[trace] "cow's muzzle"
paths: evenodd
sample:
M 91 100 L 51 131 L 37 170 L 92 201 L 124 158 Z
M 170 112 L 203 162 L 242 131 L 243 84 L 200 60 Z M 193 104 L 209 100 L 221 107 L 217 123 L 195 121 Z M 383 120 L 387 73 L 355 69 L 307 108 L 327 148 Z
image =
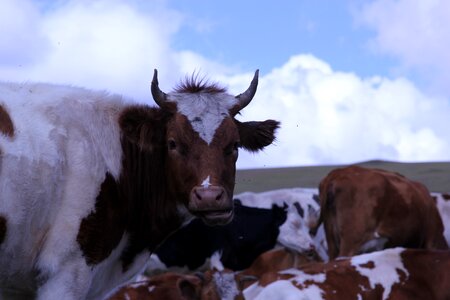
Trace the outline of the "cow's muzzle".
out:
M 203 220 L 205 224 L 212 226 L 219 225 L 225 225 L 231 222 L 234 214 L 233 211 L 233 202 L 224 188 L 219 186 L 210 186 L 206 187 L 199 186 L 192 188 L 188 208 L 191 213 Z

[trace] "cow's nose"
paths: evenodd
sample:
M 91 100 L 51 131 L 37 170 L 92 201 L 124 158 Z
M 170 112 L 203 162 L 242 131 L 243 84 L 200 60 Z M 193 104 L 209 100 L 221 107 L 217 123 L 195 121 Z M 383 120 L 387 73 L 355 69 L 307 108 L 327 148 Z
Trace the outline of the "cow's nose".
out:
M 202 203 L 201 202 L 213 204 L 215 202 L 222 202 L 224 199 L 226 193 L 225 192 L 224 188 L 219 186 L 210 186 L 208 187 L 195 187 L 193 191 L 193 195 L 196 202 Z
M 224 188 L 220 186 L 213 186 L 197 186 L 192 189 L 188 206 L 189 211 L 196 216 L 201 218 L 206 224 L 211 226 L 228 224 L 233 219 L 233 204 L 231 199 Z

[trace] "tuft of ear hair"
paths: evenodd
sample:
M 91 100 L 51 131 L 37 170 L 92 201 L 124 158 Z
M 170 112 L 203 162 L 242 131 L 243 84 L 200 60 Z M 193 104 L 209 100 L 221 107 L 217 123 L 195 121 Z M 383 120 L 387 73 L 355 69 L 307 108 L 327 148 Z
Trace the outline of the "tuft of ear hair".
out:
M 240 141 L 242 148 L 252 152 L 256 152 L 273 143 L 275 139 L 275 134 L 276 130 L 280 127 L 280 122 L 273 120 L 260 121 L 242 122 L 235 120 L 236 124 L 237 124 L 240 136 Z

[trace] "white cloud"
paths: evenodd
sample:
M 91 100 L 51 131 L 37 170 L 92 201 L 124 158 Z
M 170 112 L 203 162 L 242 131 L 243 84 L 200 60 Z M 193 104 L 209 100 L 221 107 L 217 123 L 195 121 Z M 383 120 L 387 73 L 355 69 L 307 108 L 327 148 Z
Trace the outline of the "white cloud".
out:
M 355 16 L 358 22 L 367 26 L 375 31 L 376 35 L 370 43 L 373 49 L 383 54 L 389 54 L 400 60 L 401 64 L 400 68 L 417 72 L 429 82 L 431 88 L 435 91 L 450 96 L 450 86 L 447 81 L 450 76 L 450 55 L 448 49 L 450 42 L 450 2 L 446 0 L 376 0 L 366 3 L 356 10 Z
M 48 49 L 48 42 L 44 34 L 37 25 L 41 21 L 39 12 L 36 7 L 27 1 L 15 0 L 0 0 L 0 67 L 19 67 L 23 64 L 28 64 L 35 63 Z
M 270 166 L 284 166 L 341 163 L 346 163 L 371 159 L 385 159 L 407 161 L 449 160 L 450 133 L 448 131 L 450 110 L 449 103 L 439 98 L 432 98 L 419 91 L 410 81 L 400 78 L 393 80 L 381 77 L 361 78 L 354 74 L 335 71 L 325 62 L 311 55 L 296 55 L 283 65 L 272 70 L 261 70 L 260 84 L 255 98 L 239 118 L 243 120 L 262 120 L 270 118 L 279 120 L 283 123 L 276 144 L 255 155 L 241 152 L 238 166 L 242 168 Z M 98 0 L 94 1 L 75 0 L 61 2 L 56 6 L 43 10 L 36 7 L 33 1 L 0 0 L 2 5 L 0 12 L 0 79 L 22 81 L 28 80 L 66 83 L 98 89 L 105 89 L 134 97 L 141 101 L 151 101 L 149 85 L 154 67 L 159 69 L 160 82 L 163 90 L 170 90 L 181 77 L 194 71 L 199 71 L 214 80 L 228 84 L 231 92 L 238 95 L 248 87 L 254 71 L 246 73 L 238 72 L 231 66 L 224 66 L 188 49 L 181 51 L 174 50 L 172 44 L 173 37 L 185 23 L 184 16 L 161 5 L 150 8 L 142 5 L 145 1 Z
M 43 81 L 79 85 L 92 88 L 100 88 L 122 93 L 142 99 L 150 99 L 149 84 L 155 67 L 160 70 L 160 80 L 163 87 L 168 83 L 174 83 L 180 76 L 179 68 L 175 63 L 176 52 L 171 49 L 171 37 L 178 29 L 182 21 L 182 15 L 163 8 L 155 8 L 142 11 L 138 5 L 131 5 L 129 1 L 67 1 L 44 13 L 37 10 L 30 1 L 0 0 L 9 2 L 8 11 L 2 9 L 5 15 L 14 15 L 18 10 L 23 20 L 33 16 L 24 26 L 19 22 L 10 27 L 16 30 L 5 34 L 12 39 L 31 28 L 44 37 L 39 41 L 31 39 L 14 39 L 15 48 L 23 49 L 23 53 L 16 58 L 17 63 L 10 66 L 3 65 L 0 71 L 0 77 L 8 80 L 31 81 Z M 38 56 L 34 52 L 42 46 L 46 48 L 46 52 Z M 31 9 L 21 11 L 22 2 Z M 22 57 L 32 56 L 36 59 L 30 62 Z M 2 40 L 0 50 L 6 42 Z
M 248 168 L 255 165 L 264 166 L 280 166 L 349 163 L 373 159 L 383 159 L 403 161 L 413 161 L 446 160 L 450 159 L 449 149 L 450 133 L 446 130 L 449 126 L 450 105 L 444 99 L 428 97 L 419 91 L 410 81 L 401 78 L 393 80 L 377 77 L 362 79 L 353 74 L 333 71 L 327 64 L 311 55 L 299 55 L 293 57 L 283 66 L 262 77 L 260 87 L 254 100 L 242 113 L 242 119 L 257 119 L 274 118 L 282 121 L 282 126 L 275 146 L 270 146 L 261 154 L 254 155 L 241 152 L 239 167 Z M 252 74 L 248 74 L 246 79 L 241 81 L 248 84 Z M 233 83 L 240 86 L 232 90 L 243 90 L 242 84 Z

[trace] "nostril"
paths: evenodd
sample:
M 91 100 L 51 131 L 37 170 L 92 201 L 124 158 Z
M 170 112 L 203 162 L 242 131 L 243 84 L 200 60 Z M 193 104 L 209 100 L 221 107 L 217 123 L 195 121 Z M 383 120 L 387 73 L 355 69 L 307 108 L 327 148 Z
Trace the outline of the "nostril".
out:
M 196 190 L 195 189 L 194 193 L 196 197 L 198 200 L 202 200 L 202 198 L 198 191 Z
M 224 192 L 222 191 L 216 196 L 216 200 L 218 201 L 221 200 L 222 197 Z

